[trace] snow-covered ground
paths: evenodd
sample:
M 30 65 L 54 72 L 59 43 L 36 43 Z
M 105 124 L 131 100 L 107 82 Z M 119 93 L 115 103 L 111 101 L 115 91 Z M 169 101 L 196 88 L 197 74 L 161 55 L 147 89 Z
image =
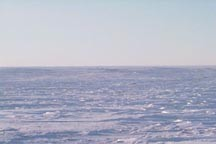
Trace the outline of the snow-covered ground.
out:
M 216 68 L 212 67 L 107 67 L 102 67 L 42 68 L 0 68 L 0 144 L 47 144 L 52 143 L 61 144 L 113 144 L 118 143 L 135 144 L 150 143 L 183 144 L 199 143 L 201 144 L 216 143 Z

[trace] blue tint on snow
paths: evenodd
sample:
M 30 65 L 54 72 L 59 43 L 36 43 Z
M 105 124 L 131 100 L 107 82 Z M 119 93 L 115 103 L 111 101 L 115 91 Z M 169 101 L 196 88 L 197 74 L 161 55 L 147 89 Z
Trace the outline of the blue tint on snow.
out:
M 51 68 L 35 67 L 33 68 L 0 68 L 0 143 L 7 144 L 26 144 L 30 143 L 34 144 L 38 143 L 42 144 L 49 143 L 73 143 L 77 144 L 96 143 L 158 143 L 177 142 L 216 143 L 216 125 L 216 68 L 212 67 L 61 67 Z

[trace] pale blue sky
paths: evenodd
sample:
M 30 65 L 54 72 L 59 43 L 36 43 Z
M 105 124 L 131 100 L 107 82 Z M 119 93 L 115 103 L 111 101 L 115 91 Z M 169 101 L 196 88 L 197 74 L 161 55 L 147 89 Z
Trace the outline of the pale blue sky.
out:
M 0 66 L 63 66 L 116 65 L 142 65 L 144 66 L 155 65 L 216 65 L 216 0 L 0 0 Z

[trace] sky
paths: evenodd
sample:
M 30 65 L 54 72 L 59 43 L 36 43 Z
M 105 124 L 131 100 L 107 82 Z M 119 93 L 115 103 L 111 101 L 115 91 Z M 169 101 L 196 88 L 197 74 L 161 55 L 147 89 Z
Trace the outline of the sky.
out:
M 195 65 L 216 65 L 216 0 L 0 0 L 0 66 L 162 66 Z

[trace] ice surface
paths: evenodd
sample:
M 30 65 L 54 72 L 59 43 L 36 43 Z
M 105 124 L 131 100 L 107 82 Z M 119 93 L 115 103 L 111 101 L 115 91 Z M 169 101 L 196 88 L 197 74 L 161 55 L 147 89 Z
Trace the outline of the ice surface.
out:
M 103 144 L 108 143 L 113 144 L 124 143 L 128 144 L 149 143 L 165 143 L 169 144 L 173 143 L 182 144 L 198 143 L 202 144 L 211 143 L 216 143 L 216 68 L 212 67 L 207 67 L 203 68 L 199 67 L 105 67 L 39 68 L 0 68 L 0 144 L 46 144 L 50 143 L 63 144 Z

